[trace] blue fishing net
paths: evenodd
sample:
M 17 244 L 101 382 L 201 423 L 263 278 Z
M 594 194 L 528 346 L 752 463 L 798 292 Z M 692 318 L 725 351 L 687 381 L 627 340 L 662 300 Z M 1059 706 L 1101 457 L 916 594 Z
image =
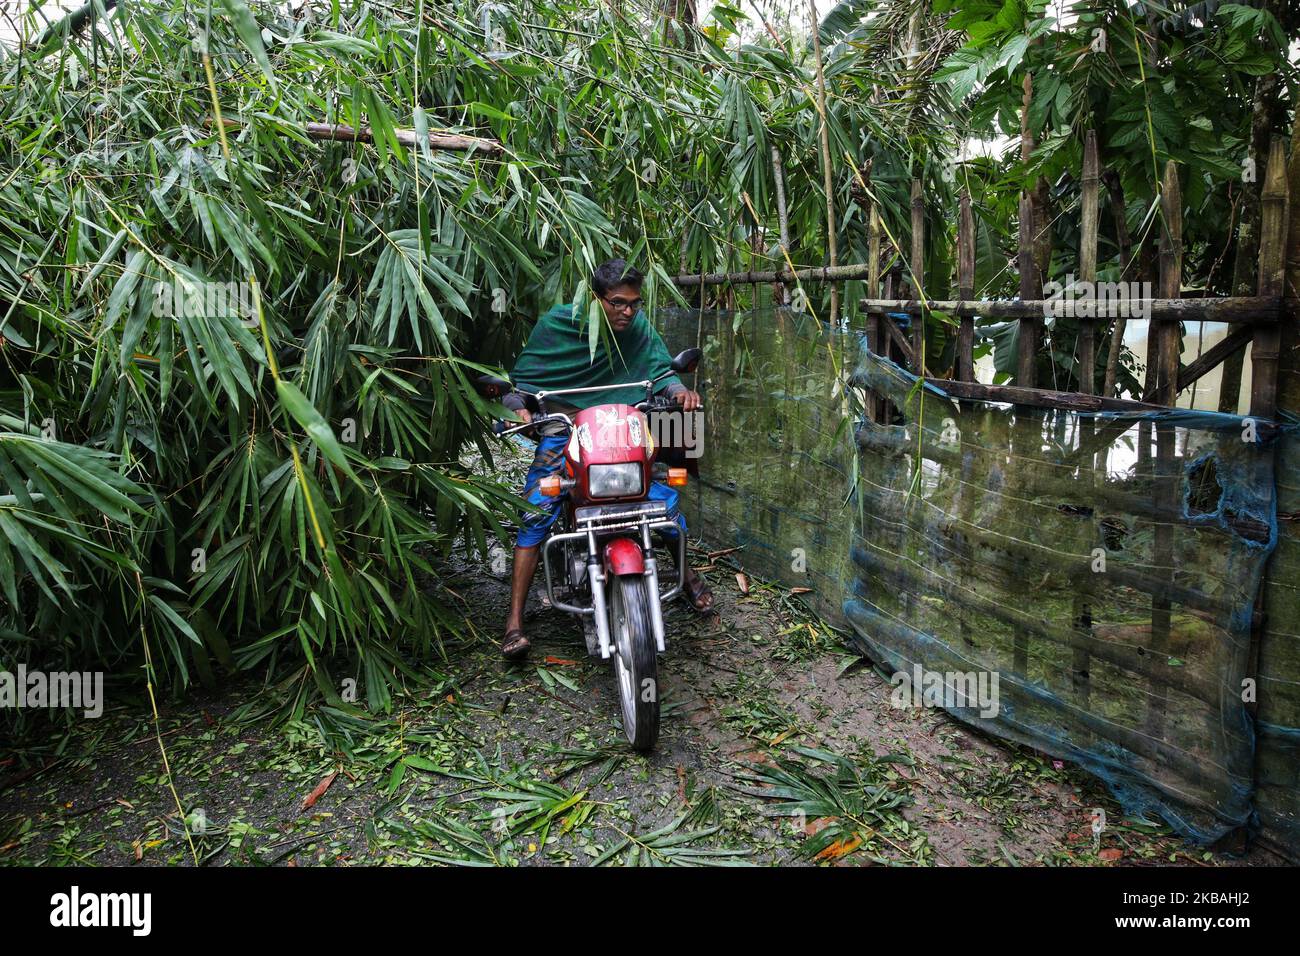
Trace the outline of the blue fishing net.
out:
M 1130 815 L 1164 820 L 1193 841 L 1211 842 L 1235 828 L 1255 826 L 1256 682 L 1250 632 L 1266 563 L 1278 540 L 1275 463 L 1279 429 L 1262 422 L 1201 411 L 1108 412 L 1043 409 L 953 398 L 868 349 L 859 333 L 835 331 L 808 316 L 778 308 L 742 313 L 661 309 L 657 318 L 671 351 L 698 343 L 705 351 L 700 384 L 708 409 L 700 487 L 686 498 L 687 521 L 720 545 L 739 546 L 747 569 L 808 591 L 804 598 L 830 619 L 846 625 L 865 654 L 916 701 L 936 704 L 986 731 L 1077 762 L 1105 781 Z M 1300 733 L 1280 724 L 1272 736 L 1294 746 Z

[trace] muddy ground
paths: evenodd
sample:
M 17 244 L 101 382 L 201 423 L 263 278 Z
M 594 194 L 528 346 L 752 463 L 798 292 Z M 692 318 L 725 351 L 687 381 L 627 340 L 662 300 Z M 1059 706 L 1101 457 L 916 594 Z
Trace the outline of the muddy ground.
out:
M 630 752 L 623 741 L 610 667 L 586 656 L 576 624 L 534 599 L 528 625 L 535 644 L 526 666 L 501 662 L 495 644 L 508 589 L 503 576 L 465 567 L 450 583 L 477 627 L 436 663 L 442 685 L 398 697 L 392 716 L 360 724 L 346 750 L 326 741 L 312 712 L 287 724 L 245 719 L 240 707 L 259 698 L 259 687 L 247 683 L 164 707 L 161 728 L 176 794 L 170 790 L 147 706 L 84 722 L 58 758 L 40 757 L 25 772 L 14 755 L 0 774 L 25 778 L 0 792 L 0 864 L 89 864 L 322 865 L 461 863 L 540 865 L 658 863 L 1035 865 L 1172 863 L 1205 865 L 1278 863 L 1261 849 L 1236 858 L 1189 847 L 1158 826 L 1129 819 L 1098 783 L 1078 768 L 984 738 L 937 710 L 892 707 L 887 683 L 783 590 L 736 577 L 735 557 L 694 553 L 716 592 L 720 614 L 702 618 L 680 603 L 666 617 L 673 644 L 662 664 L 663 715 L 660 745 L 649 757 Z M 1093 807 L 1105 808 L 1108 825 L 1096 843 L 1089 826 Z M 801 814 L 789 801 L 809 800 Z

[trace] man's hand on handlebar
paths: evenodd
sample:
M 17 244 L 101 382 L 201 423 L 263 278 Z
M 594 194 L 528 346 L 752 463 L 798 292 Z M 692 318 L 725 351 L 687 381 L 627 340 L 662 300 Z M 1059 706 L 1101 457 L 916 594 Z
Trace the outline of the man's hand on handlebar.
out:
M 700 396 L 697 392 L 687 389 L 676 391 L 670 398 L 682 407 L 683 411 L 692 411 L 702 407 L 702 401 Z

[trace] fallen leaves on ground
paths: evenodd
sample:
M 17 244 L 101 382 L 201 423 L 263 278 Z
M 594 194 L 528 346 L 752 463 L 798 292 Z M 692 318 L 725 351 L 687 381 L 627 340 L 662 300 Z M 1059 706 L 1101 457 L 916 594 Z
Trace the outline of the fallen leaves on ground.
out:
M 851 853 L 862 844 L 861 836 L 855 836 L 850 840 L 838 840 L 816 854 L 815 859 L 821 860 L 826 859 L 839 859 Z
M 335 770 L 320 782 L 313 790 L 303 801 L 301 809 L 305 810 L 314 806 L 330 787 L 338 775 L 339 771 Z

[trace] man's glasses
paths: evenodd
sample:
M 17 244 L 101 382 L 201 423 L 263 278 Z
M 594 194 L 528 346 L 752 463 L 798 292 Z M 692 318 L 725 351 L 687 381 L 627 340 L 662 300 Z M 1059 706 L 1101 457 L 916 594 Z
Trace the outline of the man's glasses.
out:
M 632 300 L 628 300 L 620 298 L 606 298 L 602 296 L 602 299 L 618 310 L 625 310 L 630 311 L 634 314 L 642 308 L 644 299 L 640 298 Z

